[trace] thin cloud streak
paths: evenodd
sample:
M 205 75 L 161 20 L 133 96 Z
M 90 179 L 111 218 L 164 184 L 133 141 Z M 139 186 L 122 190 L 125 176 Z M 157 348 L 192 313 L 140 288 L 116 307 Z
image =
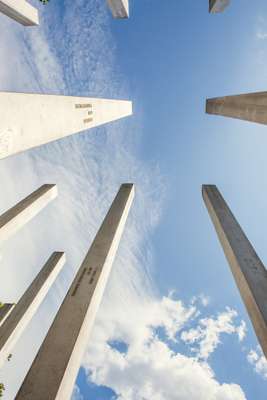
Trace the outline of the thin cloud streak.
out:
M 1 266 L 6 285 L 1 289 L 1 299 L 6 300 L 12 299 L 17 300 L 41 267 L 51 252 L 57 249 L 66 251 L 68 263 L 64 272 L 39 311 L 15 350 L 12 359 L 1 372 L 1 378 L 6 384 L 5 398 L 12 400 L 46 332 L 70 282 L 93 238 L 113 198 L 122 182 L 134 181 L 137 185 L 137 194 L 131 217 L 128 224 L 109 285 L 121 296 L 141 291 L 146 295 L 153 291 L 146 273 L 149 268 L 151 253 L 148 238 L 149 233 L 159 219 L 164 186 L 156 166 L 147 166 L 136 158 L 134 148 L 125 142 L 124 135 L 127 121 L 121 121 L 108 126 L 63 140 L 2 161 L 0 174 L 2 187 L 6 188 L 1 198 L 1 205 L 4 210 L 43 183 L 57 183 L 59 191 L 58 199 L 1 249 L 3 257 Z M 61 67 L 60 60 L 52 54 L 54 49 L 45 42 L 44 31 L 40 30 L 23 37 L 21 29 L 5 22 L 1 38 L 12 46 L 2 46 L 2 52 L 8 59 L 12 59 L 14 48 L 20 65 L 19 75 L 20 85 L 16 86 L 14 80 L 17 72 L 11 69 L 9 77 L 8 71 L 1 69 L 0 75 L 9 85 L 5 84 L 4 90 L 37 91 L 39 86 L 48 92 L 67 91 L 61 80 Z M 87 71 L 96 70 L 100 61 L 91 53 Z M 98 22 L 99 30 L 103 24 L 101 11 L 89 16 Z M 95 94 L 101 95 L 103 88 L 94 84 Z M 116 95 L 115 90 L 109 85 L 110 96 Z M 103 46 L 107 55 L 108 44 L 104 41 Z M 106 37 L 101 33 L 101 39 L 98 43 L 101 49 L 101 40 Z M 105 75 L 110 83 L 114 77 Z M 131 135 L 128 124 L 127 135 Z M 84 13 L 85 20 L 90 17 Z M 84 32 L 84 43 L 87 38 Z M 77 44 L 76 51 L 80 51 Z
M 1 161 L 0 179 L 4 192 L 1 198 L 1 206 L 4 210 L 43 183 L 57 183 L 59 190 L 58 199 L 1 249 L 2 257 L 1 266 L 5 284 L 1 291 L 1 300 L 18 299 L 53 250 L 66 250 L 68 262 L 66 268 L 16 348 L 11 362 L 6 365 L 0 377 L 6 384 L 5 400 L 13 398 L 63 298 L 65 293 L 109 206 L 121 183 L 129 181 L 135 183 L 137 188 L 136 198 L 90 341 L 84 360 L 84 366 L 94 382 L 108 385 L 119 393 L 121 399 L 164 398 L 155 385 L 159 380 L 159 373 L 166 367 L 165 387 L 181 388 L 181 399 L 187 398 L 191 386 L 190 375 L 196 377 L 193 386 L 197 394 L 199 387 L 207 400 L 244 400 L 245 396 L 239 386 L 234 384 L 219 384 L 210 366 L 179 353 L 174 354 L 167 341 L 175 342 L 181 329 L 186 329 L 191 320 L 199 311 L 194 302 L 188 306 L 170 296 L 159 298 L 156 287 L 150 277 L 150 272 L 153 267 L 153 253 L 150 238 L 160 219 L 166 187 L 157 165 L 146 164 L 138 158 L 138 153 L 131 138 L 135 136 L 130 120 L 125 120 L 53 143 L 20 155 Z M 26 32 L 7 21 L 0 25 L 1 38 L 0 57 L 5 56 L 12 68 L 0 67 L 0 89 L 113 97 L 127 97 L 127 86 L 115 68 L 115 46 L 108 27 L 108 11 L 102 0 L 74 3 L 69 0 L 65 2 L 60 29 L 51 31 L 45 18 L 41 29 Z M 120 332 L 119 338 L 128 342 L 130 353 L 127 360 L 108 346 L 108 341 L 114 337 L 114 332 Z M 167 340 L 159 338 L 154 331 L 158 328 L 165 329 Z M 96 369 L 102 356 L 107 359 L 106 369 Z M 137 382 L 133 377 L 141 364 L 143 373 Z M 163 362 L 157 371 L 157 356 L 160 352 Z M 144 379 L 146 375 L 150 377 L 150 384 L 145 386 Z M 55 24 L 59 24 L 59 19 L 50 15 Z M 117 366 L 126 362 L 128 366 L 123 369 Z M 81 20 L 74 26 L 72 21 L 76 18 Z M 56 5 L 50 12 L 57 15 Z M 11 64 L 15 54 L 17 63 Z

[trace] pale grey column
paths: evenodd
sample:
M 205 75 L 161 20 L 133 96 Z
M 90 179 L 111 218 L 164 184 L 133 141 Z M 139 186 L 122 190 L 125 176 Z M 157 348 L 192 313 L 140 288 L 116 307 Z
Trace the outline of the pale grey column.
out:
M 31 194 L 16 205 L 10 209 L 0 216 L 0 243 L 6 240 L 17 232 L 21 228 L 25 225 L 33 218 L 50 202 L 57 197 L 57 193 L 58 194 L 56 185 L 45 184 Z
M 4 303 L 0 308 L 0 326 L 2 325 L 7 318 L 10 313 L 14 307 L 15 305 L 16 304 L 8 303 Z
M 202 192 L 204 200 L 220 241 L 238 287 L 241 295 L 244 302 L 265 356 L 267 357 L 267 272 L 263 264 L 229 208 L 215 185 L 203 185 Z
M 120 189 L 91 246 L 62 304 L 50 329 L 16 397 L 17 400 L 68 400 L 72 394 L 73 388 L 82 359 L 83 354 L 87 346 L 90 333 L 109 275 L 112 265 L 126 221 L 134 195 L 134 188 L 132 184 L 123 184 Z
M 230 0 L 209 0 L 209 12 L 212 13 L 219 13 L 224 11 L 226 7 L 230 4 Z
M 211 114 L 229 117 L 263 124 L 267 124 L 267 92 L 259 92 L 255 93 L 236 95 L 208 99 L 206 102 L 206 113 Z
M 16 21 L 25 26 L 39 25 L 38 10 L 26 1 L 24 0 L 0 0 L 0 12 L 1 12 Z
M 104 124 L 114 121 L 132 114 L 132 103 L 128 101 L 108 99 L 103 99 L 83 97 L 63 96 L 39 94 L 0 92 L 0 159 L 10 156 L 15 154 L 65 137 Z
M 109 6 L 111 11 L 114 18 L 118 19 L 122 19 L 129 18 L 129 5 L 128 0 L 107 0 Z
M 34 315 L 62 268 L 65 262 L 65 254 L 61 252 L 54 252 L 52 255 L 16 305 L 4 322 L 0 327 L 0 368 L 6 360 L 12 349 Z

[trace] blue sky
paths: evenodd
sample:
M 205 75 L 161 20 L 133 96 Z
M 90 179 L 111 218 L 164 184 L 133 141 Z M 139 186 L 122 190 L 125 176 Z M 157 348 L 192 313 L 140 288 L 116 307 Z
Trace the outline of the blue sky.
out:
M 32 0 L 41 10 L 41 28 L 22 28 L 1 15 L 0 30 L 0 58 L 5 61 L 0 67 L 0 89 L 132 99 L 134 104 L 133 117 L 1 161 L 0 179 L 2 188 L 0 211 L 3 211 L 43 183 L 58 183 L 60 197 L 1 249 L 1 266 L 5 284 L 1 286 L 0 297 L 6 301 L 18 298 L 52 251 L 64 249 L 67 253 L 68 263 L 43 305 L 16 347 L 12 361 L 6 365 L 0 375 L 7 387 L 4 399 L 12 400 L 51 322 L 68 286 L 120 184 L 126 181 L 135 181 L 137 190 L 136 198 L 90 341 L 77 382 L 73 399 L 166 400 L 203 400 L 264 400 L 266 396 L 267 365 L 257 347 L 258 343 L 201 198 L 201 185 L 208 182 L 217 185 L 263 261 L 267 259 L 265 240 L 266 210 L 266 127 L 241 121 L 205 115 L 205 98 L 267 89 L 267 6 L 265 0 L 235 0 L 223 14 L 208 15 L 206 0 L 163 1 L 137 0 L 130 2 L 131 19 L 123 21 L 113 20 L 103 0 L 50 1 L 49 5 L 43 6 Z

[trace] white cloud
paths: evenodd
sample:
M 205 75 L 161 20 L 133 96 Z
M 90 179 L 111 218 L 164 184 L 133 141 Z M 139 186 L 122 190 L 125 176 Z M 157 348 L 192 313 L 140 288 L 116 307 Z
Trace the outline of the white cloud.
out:
M 0 298 L 6 300 L 17 299 L 53 250 L 66 250 L 68 262 L 62 275 L 13 353 L 12 361 L 0 372 L 6 387 L 5 400 L 14 399 L 17 390 L 44 336 L 72 278 L 120 184 L 125 181 L 135 181 L 137 188 L 137 195 L 98 316 L 97 322 L 90 341 L 91 345 L 84 362 L 95 383 L 106 384 L 120 394 L 122 400 L 166 399 L 217 400 L 244 400 L 245 396 L 239 386 L 234 384 L 220 384 L 208 364 L 175 352 L 168 346 L 168 341 L 177 342 L 181 329 L 186 329 L 190 321 L 200 315 L 195 302 L 187 306 L 169 296 L 158 299 L 155 295 L 149 272 L 153 258 L 149 240 L 150 234 L 160 218 L 164 186 L 156 165 L 148 165 L 138 159 L 134 145 L 135 134 L 129 122 L 121 121 L 106 127 L 66 139 L 5 160 L 1 160 L 0 178 L 1 186 L 6 189 L 1 192 L 1 212 L 43 183 L 57 183 L 59 187 L 59 198 L 2 248 L 1 274 L 5 282 L 1 289 Z M 7 61 L 0 65 L 0 90 L 56 92 L 96 96 L 121 97 L 127 92 L 114 67 L 114 45 L 109 33 L 106 14 L 106 6 L 103 1 L 93 1 L 65 2 L 65 14 L 60 16 L 60 29 L 50 30 L 54 16 L 49 14 L 40 28 L 26 31 L 2 16 L 0 27 L 0 58 Z M 129 345 L 126 354 L 121 354 L 107 344 L 111 340 L 123 340 Z M 165 342 L 156 335 L 156 328 L 162 328 L 166 336 Z M 78 24 L 72 24 L 78 15 L 82 17 Z M 139 121 L 136 115 L 136 130 L 140 131 Z M 203 297 L 202 304 L 207 305 L 207 299 Z M 76 387 L 75 396 L 80 395 Z
M 239 326 L 236 327 L 236 332 L 238 336 L 240 342 L 242 342 L 244 339 L 246 335 L 247 331 L 247 329 L 245 321 L 242 320 Z
M 260 15 L 257 19 L 257 23 L 255 31 L 256 31 L 256 38 L 260 40 L 265 40 L 267 37 L 267 31 L 266 26 L 267 28 L 266 19 L 263 15 Z
M 199 302 L 203 305 L 202 306 L 206 307 L 210 304 L 211 298 L 210 300 L 209 296 L 206 295 L 202 293 L 198 296 L 194 296 L 191 301 L 192 304 L 196 304 L 194 303 Z
M 75 385 L 71 400 L 84 400 L 84 398 L 81 393 L 79 387 L 76 385 Z
M 65 250 L 68 262 L 62 274 L 27 330 L 14 350 L 12 361 L 1 370 L 0 380 L 6 385 L 5 400 L 14 399 L 17 390 L 30 365 L 63 297 L 70 282 L 93 238 L 121 183 L 131 181 L 136 182 L 136 197 L 106 293 L 107 298 L 112 298 L 114 308 L 123 296 L 130 300 L 137 293 L 144 298 L 153 292 L 148 274 L 151 258 L 149 235 L 160 216 L 164 186 L 156 165 L 148 165 L 137 159 L 133 137 L 136 135 L 128 121 L 120 121 L 97 130 L 63 140 L 1 161 L 0 178 L 2 190 L 0 212 L 4 211 L 31 192 L 43 183 L 58 183 L 59 195 L 56 200 L 1 248 L 1 276 L 6 285 L 1 285 L 0 298 L 4 301 L 16 301 L 54 250 Z M 39 91 L 41 86 L 47 92 L 64 92 L 65 88 L 62 82 L 61 70 L 63 54 L 56 55 L 53 41 L 45 44 L 43 28 L 38 28 L 31 32 L 0 16 L 0 33 L 1 37 L 0 58 L 6 60 L 5 67 L 0 66 L 0 90 Z M 73 42 L 64 57 L 70 65 L 75 62 L 75 72 L 70 68 L 64 72 L 64 79 L 70 86 L 69 91 L 90 95 L 113 97 L 121 96 L 117 89 L 124 90 L 123 80 L 118 81 L 112 62 L 112 50 L 105 13 L 106 5 L 100 0 L 97 7 L 95 2 L 82 2 L 84 7 L 81 24 L 74 33 L 77 40 Z M 66 30 L 70 16 L 66 14 L 66 21 L 60 25 L 65 34 L 61 39 L 62 47 L 67 46 L 72 33 L 70 27 Z M 80 56 L 82 75 L 80 83 L 77 79 L 79 69 L 77 55 L 83 50 L 79 47 L 81 43 L 88 47 L 86 61 Z M 94 46 L 88 46 L 87 36 L 91 33 L 94 38 Z M 88 30 L 81 27 L 89 21 L 93 21 L 93 26 Z M 74 86 L 76 80 L 83 87 L 83 93 Z M 72 6 L 66 8 L 70 14 L 76 10 L 71 1 Z M 50 40 L 60 40 L 55 37 Z M 88 85 L 83 84 L 86 79 Z M 44 49 L 38 54 L 44 45 Z
M 210 302 L 210 298 L 207 296 L 203 294 L 200 295 L 200 300 L 203 306 L 207 307 L 208 306 Z
M 190 329 L 187 331 L 183 331 L 181 335 L 181 339 L 186 343 L 191 344 L 195 344 L 199 347 L 193 347 L 192 350 L 196 352 L 197 356 L 202 359 L 207 359 L 214 351 L 221 342 L 221 334 L 231 334 L 236 333 L 240 341 L 244 340 L 245 334 L 246 326 L 244 321 L 241 321 L 241 325 L 235 327 L 234 320 L 237 316 L 236 311 L 228 308 L 223 313 L 218 314 L 216 318 L 204 318 L 199 321 L 199 325 L 195 328 Z
M 186 356 L 174 350 L 169 341 L 176 343 L 177 334 L 193 319 L 197 318 L 198 312 L 192 305 L 186 306 L 179 300 L 165 297 L 161 301 L 156 299 L 145 302 L 140 299 L 131 304 L 117 305 L 117 309 L 112 308 L 106 299 L 101 309 L 101 313 L 92 335 L 91 344 L 85 356 L 83 364 L 94 384 L 109 386 L 118 394 L 120 400 L 147 400 L 151 399 L 162 400 L 185 400 L 189 398 L 193 400 L 245 400 L 245 395 L 239 385 L 231 384 L 220 384 L 216 379 L 213 371 L 208 364 L 193 357 Z M 122 353 L 108 343 L 115 340 L 125 342 L 127 346 L 127 351 Z M 167 335 L 166 340 L 156 329 L 160 326 Z
M 263 377 L 266 381 L 267 379 L 267 361 L 260 347 L 258 346 L 259 347 L 255 350 L 252 350 L 248 353 L 247 358 L 249 362 L 253 367 L 256 373 Z
M 260 31 L 258 31 L 256 35 L 258 39 L 263 40 L 267 38 L 267 33 Z

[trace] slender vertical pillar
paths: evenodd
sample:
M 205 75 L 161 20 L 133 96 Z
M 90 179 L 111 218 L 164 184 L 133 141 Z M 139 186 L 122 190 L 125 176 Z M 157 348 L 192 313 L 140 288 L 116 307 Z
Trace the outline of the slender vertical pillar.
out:
M 226 7 L 230 4 L 230 0 L 209 0 L 209 12 L 212 13 L 219 13 L 224 11 Z
M 6 240 L 13 235 L 28 222 L 33 218 L 51 201 L 57 197 L 57 189 L 56 185 L 45 184 L 23 200 L 0 216 L 0 243 Z
M 38 10 L 26 1 L 24 0 L 0 0 L 0 12 L 1 12 L 19 23 L 25 26 L 39 25 Z
M 9 315 L 13 309 L 15 305 L 11 303 L 4 303 L 0 308 L 0 326 L 2 325 Z
M 267 125 L 267 92 L 259 92 L 255 93 L 236 95 L 208 99 L 206 102 L 206 112 L 209 114 L 219 115 L 234 118 L 258 123 Z
M 0 368 L 6 360 L 8 356 L 11 352 L 17 341 L 32 318 L 61 270 L 65 262 L 65 254 L 61 252 L 54 252 L 32 283 L 23 295 L 10 314 L 0 327 Z
M 215 185 L 203 185 L 202 190 L 203 197 L 209 213 L 230 266 L 237 285 L 244 302 L 265 356 L 267 357 L 267 272 L 263 264 L 229 208 Z
M 129 18 L 129 5 L 128 0 L 107 0 L 109 6 L 111 11 L 114 18 L 118 19 L 122 19 Z
M 134 195 L 134 188 L 132 184 L 123 184 L 120 189 L 91 246 L 62 304 L 50 329 L 16 397 L 17 400 L 68 400 L 72 394 L 73 388 L 85 349 L 88 344 L 89 335 L 109 276 L 112 265 L 126 221 Z
M 128 101 L 100 99 L 94 98 L 33 94 L 0 92 L 0 159 L 65 137 L 130 115 L 132 114 L 132 103 Z

